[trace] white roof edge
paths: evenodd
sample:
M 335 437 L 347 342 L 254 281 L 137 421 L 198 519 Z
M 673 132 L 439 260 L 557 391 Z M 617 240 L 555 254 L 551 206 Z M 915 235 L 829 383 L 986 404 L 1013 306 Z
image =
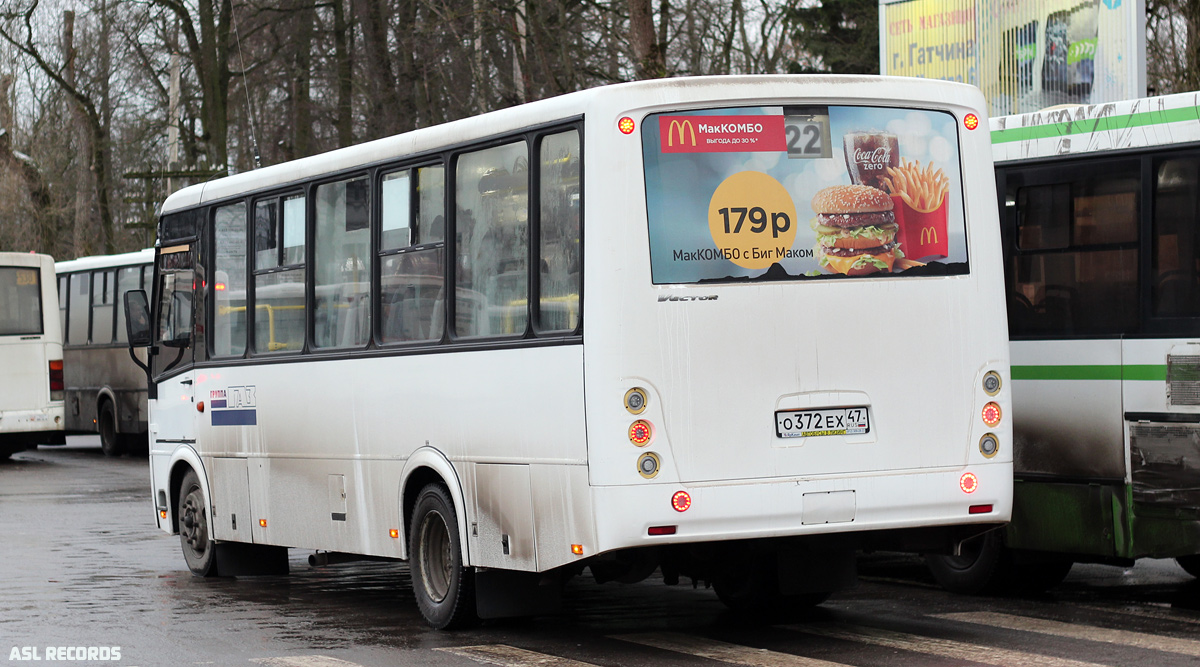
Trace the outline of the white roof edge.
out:
M 831 97 L 831 88 L 842 85 L 860 85 L 869 81 L 880 86 L 880 98 L 913 99 L 940 89 L 935 101 L 947 101 L 957 97 L 958 103 L 982 108 L 982 92 L 967 84 L 928 79 L 871 75 L 764 75 L 681 77 L 615 84 L 575 92 L 420 129 L 234 175 L 181 189 L 166 199 L 161 210 L 163 214 L 248 191 L 283 186 L 319 175 L 435 150 L 462 142 L 464 137 L 482 137 L 518 131 L 528 127 L 583 114 L 593 99 L 623 91 L 642 104 L 662 104 L 666 95 L 671 102 L 685 103 L 690 99 L 702 99 L 708 86 L 806 85 L 817 89 L 803 97 Z M 772 98 L 797 97 L 796 93 L 773 91 L 755 93 L 757 97 Z M 870 99 L 870 94 L 855 97 Z M 748 90 L 740 95 L 750 96 Z
M 56 272 L 61 273 L 82 270 L 141 264 L 149 264 L 153 262 L 154 248 L 148 248 L 142 250 L 120 254 L 91 256 L 70 260 L 59 261 L 55 265 Z

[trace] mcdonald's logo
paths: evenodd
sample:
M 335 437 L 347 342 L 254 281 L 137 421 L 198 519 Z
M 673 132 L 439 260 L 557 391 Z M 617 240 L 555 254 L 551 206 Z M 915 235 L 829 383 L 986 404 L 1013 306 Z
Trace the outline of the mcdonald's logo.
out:
M 937 229 L 933 226 L 929 226 L 921 228 L 920 241 L 920 245 L 924 245 L 938 242 L 938 236 Z
M 668 129 L 668 146 L 673 148 L 676 129 L 678 129 L 679 145 L 684 145 L 686 136 L 690 135 L 690 145 L 694 147 L 697 145 L 696 133 L 691 120 L 685 119 L 683 120 L 671 119 Z

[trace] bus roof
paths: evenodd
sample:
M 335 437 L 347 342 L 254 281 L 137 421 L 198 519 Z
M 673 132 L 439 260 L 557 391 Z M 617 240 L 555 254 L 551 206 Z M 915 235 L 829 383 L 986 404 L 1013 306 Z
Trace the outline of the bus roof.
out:
M 982 108 L 982 95 L 977 88 L 965 84 L 927 79 L 865 75 L 748 75 L 730 76 L 683 77 L 623 83 L 584 90 L 433 126 L 227 177 L 181 189 L 168 197 L 162 206 L 162 214 L 221 199 L 385 161 L 442 149 L 481 138 L 508 133 L 581 115 L 602 98 L 611 98 L 611 109 L 631 109 L 658 106 L 665 109 L 702 101 L 725 104 L 747 99 L 783 101 L 800 97 L 817 100 L 854 99 L 886 105 L 890 101 L 920 101 L 926 104 L 955 104 Z
M 1048 109 L 1026 114 L 991 118 L 991 135 L 994 160 L 998 163 L 1011 160 L 1045 158 L 1075 154 L 1090 153 L 1194 142 L 1200 142 L 1200 91 L 1093 105 L 1079 105 Z
M 82 270 L 153 263 L 154 257 L 154 248 L 149 248 L 143 250 L 120 254 L 84 257 L 73 260 L 66 260 L 55 263 L 56 273 L 64 273 Z

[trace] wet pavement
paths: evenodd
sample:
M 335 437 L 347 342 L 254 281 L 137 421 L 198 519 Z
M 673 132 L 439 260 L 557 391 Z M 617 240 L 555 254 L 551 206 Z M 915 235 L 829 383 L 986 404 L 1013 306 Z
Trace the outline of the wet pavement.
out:
M 474 630 L 450 633 L 428 630 L 415 608 L 406 565 L 365 561 L 312 569 L 307 562 L 308 551 L 291 550 L 291 576 L 199 579 L 187 572 L 176 538 L 155 529 L 145 458 L 104 458 L 97 447 L 73 446 L 24 452 L 0 464 L 0 665 L 54 663 L 135 665 L 269 665 L 307 667 L 407 665 L 823 665 L 1037 665 L 1075 667 L 1083 664 L 1176 666 L 1200 664 L 1200 585 L 1171 561 L 1143 561 L 1132 568 L 1077 564 L 1065 583 L 1037 598 L 968 598 L 938 590 L 917 558 L 886 554 L 866 555 L 860 565 L 860 584 L 814 609 L 765 622 L 742 618 L 726 610 L 711 591 L 686 584 L 668 588 L 655 579 L 634 585 L 597 585 L 582 577 L 569 584 L 562 613 L 552 617 L 488 623 Z

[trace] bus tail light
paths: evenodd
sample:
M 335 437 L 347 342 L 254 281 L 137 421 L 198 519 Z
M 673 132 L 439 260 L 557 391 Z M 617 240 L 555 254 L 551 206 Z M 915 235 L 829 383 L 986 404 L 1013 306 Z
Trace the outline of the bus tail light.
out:
M 655 536 L 672 535 L 676 534 L 677 526 L 671 525 L 669 526 L 653 526 L 648 528 L 647 534 L 650 536 Z
M 639 419 L 632 423 L 628 431 L 628 436 L 631 443 L 639 447 L 645 446 L 651 441 L 653 434 L 653 428 L 650 422 L 643 419 Z
M 678 491 L 673 496 L 671 500 L 671 505 L 674 510 L 678 512 L 683 512 L 688 510 L 692 503 L 690 496 L 686 491 Z
M 982 419 L 989 428 L 995 428 L 1001 422 L 1002 416 L 1001 406 L 995 402 L 988 402 L 984 407 L 981 414 Z
M 50 396 L 51 400 L 64 400 L 63 360 L 51 360 L 49 363 L 49 374 Z
M 979 484 L 977 476 L 970 472 L 965 472 L 960 478 L 960 488 L 964 493 L 969 494 L 974 493 L 978 488 Z

